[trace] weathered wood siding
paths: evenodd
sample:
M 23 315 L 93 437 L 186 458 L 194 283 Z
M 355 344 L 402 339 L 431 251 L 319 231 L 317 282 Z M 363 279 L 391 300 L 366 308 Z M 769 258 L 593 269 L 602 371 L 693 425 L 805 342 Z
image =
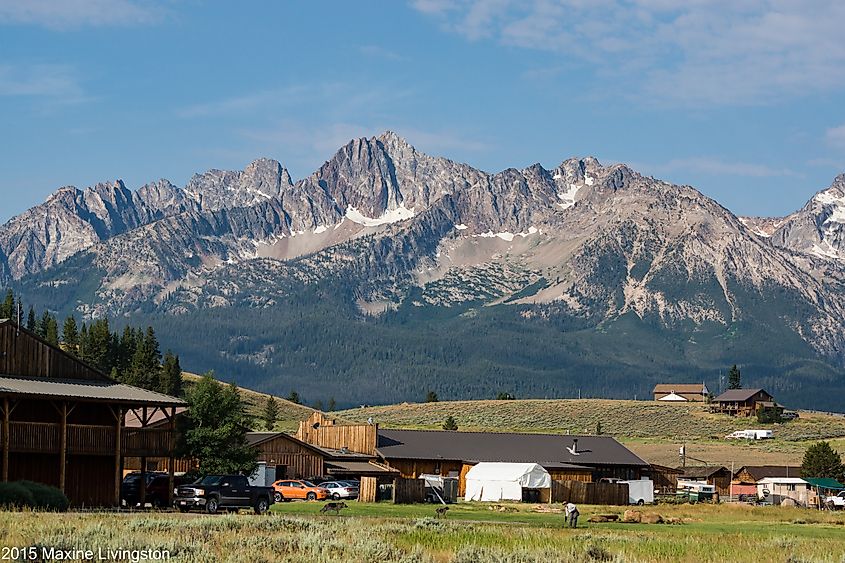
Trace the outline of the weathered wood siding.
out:
M 366 424 L 352 425 L 336 425 L 333 420 L 326 417 L 321 412 L 315 412 L 305 421 L 300 421 L 296 437 L 303 442 L 321 447 L 339 450 L 345 448 L 353 452 L 374 455 L 376 451 L 378 426 Z
M 282 465 L 286 466 L 285 478 L 298 479 L 321 476 L 325 474 L 323 456 L 282 434 L 274 438 L 260 443 L 256 445 L 259 451 L 258 460 L 277 466 Z
M 386 460 L 386 465 L 399 471 L 401 477 L 415 479 L 424 474 L 432 474 L 446 476 L 451 472 L 461 472 L 463 463 L 456 461 L 413 460 L 392 459 Z
M 574 470 L 548 470 L 552 480 L 567 481 L 575 481 L 592 482 L 592 472 L 589 470 L 578 471 Z
M 394 482 L 393 497 L 393 502 L 397 504 L 403 504 L 422 503 L 425 499 L 425 484 L 423 480 L 419 479 L 396 478 Z
M 114 486 L 115 462 L 114 457 L 77 455 L 67 455 L 65 493 L 74 507 L 101 507 L 114 505 Z M 10 457 L 9 481 L 30 480 L 59 488 L 59 456 L 35 453 L 16 453 Z
M 377 498 L 378 486 L 378 479 L 375 477 L 362 477 L 360 480 L 359 493 L 358 502 L 375 502 Z
M 68 354 L 41 341 L 24 329 L 20 329 L 19 333 L 14 325 L 10 323 L 2 323 L 0 327 L 0 374 L 53 378 L 62 378 L 92 380 L 102 380 L 106 378 L 103 374 L 79 361 Z
M 554 480 L 552 484 L 551 494 L 552 502 L 570 501 L 576 504 L 627 505 L 629 500 L 627 484 L 611 483 L 592 483 L 581 481 L 560 481 Z

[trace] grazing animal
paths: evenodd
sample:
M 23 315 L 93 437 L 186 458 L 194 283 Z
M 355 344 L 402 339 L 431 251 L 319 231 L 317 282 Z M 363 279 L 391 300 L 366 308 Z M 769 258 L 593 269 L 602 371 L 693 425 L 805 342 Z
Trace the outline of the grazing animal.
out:
M 320 511 L 322 513 L 327 513 L 333 511 L 335 515 L 339 515 L 340 510 L 349 507 L 343 502 L 329 502 L 323 506 Z
M 436 509 L 436 516 L 437 518 L 441 518 L 446 516 L 449 509 L 449 507 L 447 506 L 441 506 Z

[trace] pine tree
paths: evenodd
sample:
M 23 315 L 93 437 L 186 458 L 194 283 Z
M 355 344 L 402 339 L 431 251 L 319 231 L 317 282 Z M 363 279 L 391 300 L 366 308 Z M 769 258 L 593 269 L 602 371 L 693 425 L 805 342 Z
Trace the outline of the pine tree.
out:
M 268 396 L 265 403 L 262 416 L 265 427 L 268 431 L 273 430 L 273 429 L 278 418 L 279 412 L 277 401 L 274 396 Z
M 596 435 L 602 435 L 602 428 L 601 421 L 597 421 L 596 428 Z
M 439 400 L 437 393 L 432 390 L 429 390 L 426 396 L 425 401 L 425 402 L 429 403 L 434 402 L 438 402 Z
M 442 426 L 443 430 L 447 430 L 454 431 L 458 430 L 458 426 L 453 416 L 449 415 L 445 420 Z
M 336 410 L 336 402 L 333 396 L 329 400 L 327 409 L 329 413 L 335 410 Z
M 99 319 L 91 324 L 87 331 L 87 337 L 85 340 L 83 349 L 81 351 L 83 359 L 105 373 L 110 373 L 114 366 L 111 346 L 112 336 L 110 330 L 108 319 Z
M 178 356 L 174 355 L 169 349 L 165 354 L 163 362 L 161 377 L 160 392 L 177 397 L 181 395 L 182 389 L 182 372 Z
M 78 354 L 79 350 L 79 333 L 75 317 L 72 315 L 65 319 L 62 332 L 62 340 L 65 350 L 73 354 Z
M 15 304 L 15 300 L 13 291 L 9 288 L 6 293 L 5 298 L 0 306 L 0 319 L 16 319 L 16 315 L 14 314 Z
M 292 390 L 286 399 L 291 402 L 297 404 L 301 404 L 302 402 L 298 392 Z
M 36 330 L 36 334 L 42 338 L 46 339 L 51 317 L 49 311 L 45 311 L 42 315 L 37 325 Z
M 742 389 L 741 378 L 741 373 L 737 366 L 738 365 L 733 365 L 729 372 L 728 377 L 728 389 Z
M 59 346 L 58 324 L 57 320 L 53 315 L 48 315 L 45 331 L 45 340 L 49 343 L 55 346 Z
M 27 318 L 26 329 L 32 332 L 36 332 L 37 326 L 36 315 L 33 307 L 30 306 Z
M 804 456 L 801 469 L 801 477 L 825 477 L 840 480 L 845 478 L 845 467 L 843 467 L 842 457 L 831 446 L 827 440 L 810 445 L 807 449 Z
M 150 390 L 156 390 L 160 388 L 161 359 L 158 342 L 152 327 L 148 327 L 146 334 L 139 339 L 125 378 L 126 383 Z

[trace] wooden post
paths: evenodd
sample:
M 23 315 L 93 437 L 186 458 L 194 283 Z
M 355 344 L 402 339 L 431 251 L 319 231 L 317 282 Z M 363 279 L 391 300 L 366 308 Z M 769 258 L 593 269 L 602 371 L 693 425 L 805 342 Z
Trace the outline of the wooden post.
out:
M 63 493 L 66 492 L 66 476 L 67 454 L 67 403 L 62 402 L 61 406 L 60 439 L 59 466 L 59 488 Z
M 146 503 L 146 456 L 141 456 L 140 481 L 140 504 L 141 508 L 144 508 Z M 148 421 L 148 410 L 146 406 L 142 410 L 141 432 L 142 436 Z M 142 440 L 141 446 L 145 448 L 145 440 Z
M 121 460 L 122 423 L 124 414 L 123 408 L 118 408 L 115 414 L 116 420 L 115 431 L 116 429 L 115 444 L 115 480 L 114 484 L 115 504 L 116 506 L 120 506 L 120 490 L 122 481 Z
M 3 442 L 2 475 L 2 481 L 7 483 L 9 471 L 10 429 L 10 404 L 8 398 L 4 398 L 3 407 L 3 426 L 2 430 L 3 434 L 2 438 Z
M 172 507 L 173 501 L 174 479 L 174 460 L 175 422 L 175 407 L 171 407 L 170 412 L 170 429 L 171 433 L 168 445 L 168 498 L 168 507 Z

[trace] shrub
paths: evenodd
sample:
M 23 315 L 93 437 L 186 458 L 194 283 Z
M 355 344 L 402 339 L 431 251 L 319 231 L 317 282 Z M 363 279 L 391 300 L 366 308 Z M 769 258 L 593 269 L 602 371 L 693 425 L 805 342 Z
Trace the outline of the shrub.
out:
M 4 483 L 0 482 L 0 507 L 16 509 L 34 506 L 35 502 L 33 495 L 27 488 L 18 482 L 10 482 Z
M 18 483 L 29 491 L 32 495 L 34 501 L 32 507 L 36 509 L 62 512 L 66 511 L 69 505 L 69 501 L 65 494 L 61 492 L 58 488 L 43 484 L 29 481 L 19 481 Z

